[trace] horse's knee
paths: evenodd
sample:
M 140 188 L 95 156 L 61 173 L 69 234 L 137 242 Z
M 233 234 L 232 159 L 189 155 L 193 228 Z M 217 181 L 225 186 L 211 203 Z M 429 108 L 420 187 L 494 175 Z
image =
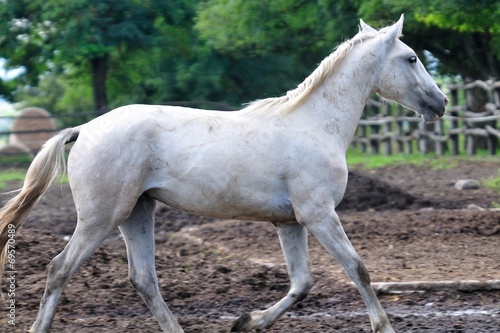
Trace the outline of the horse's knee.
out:
M 134 274 L 130 274 L 129 277 L 129 281 L 132 286 L 139 292 L 143 291 L 145 287 L 145 286 L 140 277 Z
M 67 271 L 69 267 L 64 262 L 64 254 L 59 254 L 51 260 L 47 267 L 48 275 L 48 282 L 47 280 L 48 285 L 52 284 L 55 288 L 57 286 L 64 285 L 64 280 L 68 275 Z
M 141 294 L 146 294 L 148 293 L 157 286 L 157 281 L 155 277 L 151 275 L 147 275 L 135 274 L 133 273 L 129 275 L 129 280 L 132 286 Z

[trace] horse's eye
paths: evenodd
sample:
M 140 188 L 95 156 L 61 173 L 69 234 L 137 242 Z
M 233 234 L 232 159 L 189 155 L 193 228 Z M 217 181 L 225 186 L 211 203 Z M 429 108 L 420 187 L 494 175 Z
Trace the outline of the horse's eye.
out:
M 415 56 L 410 57 L 408 60 L 410 63 L 416 63 L 417 61 L 417 57 Z

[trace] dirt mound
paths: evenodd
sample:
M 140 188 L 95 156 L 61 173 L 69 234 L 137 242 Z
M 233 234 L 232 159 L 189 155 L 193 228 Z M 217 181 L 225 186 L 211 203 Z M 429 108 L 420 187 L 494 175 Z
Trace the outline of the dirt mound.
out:
M 337 208 L 339 210 L 347 210 L 364 211 L 372 209 L 377 211 L 391 209 L 403 210 L 408 208 L 417 202 L 417 198 L 398 187 L 376 179 L 361 171 L 356 170 L 349 172 L 347 188 L 343 200 Z

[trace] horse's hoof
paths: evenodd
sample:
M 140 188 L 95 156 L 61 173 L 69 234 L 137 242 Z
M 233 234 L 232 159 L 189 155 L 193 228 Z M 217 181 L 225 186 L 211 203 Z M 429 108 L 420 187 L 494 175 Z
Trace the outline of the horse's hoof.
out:
M 233 324 L 231 328 L 230 332 L 245 332 L 249 331 L 249 329 L 248 325 L 251 320 L 251 316 L 250 313 L 245 313 L 239 317 Z

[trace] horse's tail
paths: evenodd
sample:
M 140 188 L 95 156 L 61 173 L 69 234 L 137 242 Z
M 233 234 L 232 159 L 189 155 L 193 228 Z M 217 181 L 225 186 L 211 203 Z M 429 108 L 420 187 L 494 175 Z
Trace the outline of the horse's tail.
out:
M 65 150 L 65 144 L 76 140 L 80 131 L 79 127 L 62 130 L 59 134 L 53 137 L 46 142 L 41 150 L 34 159 L 29 168 L 22 188 L 16 196 L 9 200 L 0 212 L 0 282 L 2 277 L 3 272 L 6 262 L 9 244 L 13 244 L 14 235 L 22 225 L 30 212 L 39 199 L 46 191 L 52 182 L 58 174 L 65 171 L 66 167 L 64 152 Z

